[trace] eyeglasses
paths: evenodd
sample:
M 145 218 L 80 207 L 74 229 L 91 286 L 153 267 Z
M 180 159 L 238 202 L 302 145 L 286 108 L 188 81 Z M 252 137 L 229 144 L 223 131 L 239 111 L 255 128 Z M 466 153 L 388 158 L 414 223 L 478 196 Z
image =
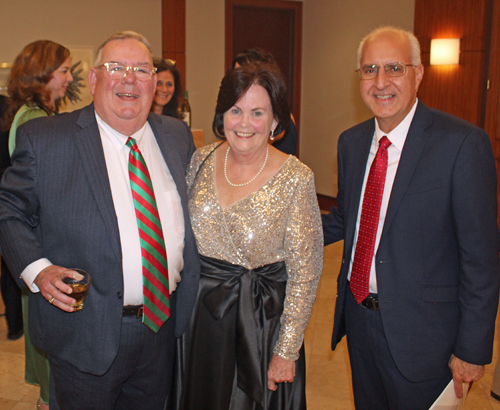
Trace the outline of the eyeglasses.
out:
M 142 67 L 132 67 L 126 66 L 116 63 L 105 63 L 97 67 L 98 68 L 104 67 L 109 75 L 112 79 L 121 79 L 125 77 L 130 69 L 138 81 L 145 82 L 150 81 L 152 77 L 156 73 L 157 69 L 156 68 Z
M 390 77 L 399 77 L 405 75 L 407 71 L 407 66 L 417 67 L 417 65 L 401 63 L 402 62 L 394 62 L 384 65 L 383 68 L 386 75 Z M 377 77 L 380 67 L 375 65 L 366 65 L 356 71 L 360 79 L 363 80 L 373 79 Z

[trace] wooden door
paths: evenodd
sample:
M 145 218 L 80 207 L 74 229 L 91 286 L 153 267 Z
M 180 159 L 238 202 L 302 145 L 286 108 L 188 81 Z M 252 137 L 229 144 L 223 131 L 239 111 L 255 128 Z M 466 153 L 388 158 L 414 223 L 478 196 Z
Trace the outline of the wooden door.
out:
M 301 58 L 302 26 L 302 3 L 294 1 L 266 0 L 226 0 L 226 68 L 229 68 L 233 57 L 245 49 L 259 47 L 272 53 L 278 65 L 282 71 L 288 88 L 289 102 L 296 122 L 297 128 L 300 132 Z
M 162 58 L 167 59 L 171 59 L 176 61 L 176 66 L 180 73 L 182 88 L 186 90 L 186 7 L 185 0 L 162 0 Z

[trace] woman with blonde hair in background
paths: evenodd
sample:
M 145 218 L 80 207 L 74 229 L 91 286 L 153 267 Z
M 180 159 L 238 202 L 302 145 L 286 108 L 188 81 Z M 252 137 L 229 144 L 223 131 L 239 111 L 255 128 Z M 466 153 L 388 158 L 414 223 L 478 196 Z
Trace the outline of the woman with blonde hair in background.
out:
M 2 120 L 2 126 L 4 130 L 9 129 L 9 152 L 12 156 L 16 143 L 16 133 L 19 126 L 34 118 L 50 116 L 56 113 L 59 101 L 65 94 L 69 84 L 73 79 L 70 71 L 71 67 L 70 51 L 61 45 L 48 40 L 39 40 L 27 45 L 16 58 L 13 64 L 7 84 L 8 93 L 10 98 L 9 104 Z M 25 341 L 26 364 L 25 369 L 25 382 L 40 386 L 40 398 L 37 405 L 37 409 L 49 410 L 49 366 L 46 354 L 35 346 L 30 339 L 28 329 L 28 286 L 34 289 L 33 278 L 22 277 L 23 281 L 18 280 L 19 284 L 23 286 L 22 292 Z

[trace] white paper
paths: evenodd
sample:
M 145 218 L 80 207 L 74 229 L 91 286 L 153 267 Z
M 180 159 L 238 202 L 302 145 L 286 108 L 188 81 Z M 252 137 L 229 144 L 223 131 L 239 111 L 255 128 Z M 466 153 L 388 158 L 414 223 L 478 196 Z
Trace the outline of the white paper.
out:
M 453 379 L 450 382 L 430 408 L 429 410 L 460 410 L 464 404 L 468 391 L 469 387 L 469 383 L 462 383 L 463 391 L 463 395 L 462 399 L 458 399 L 455 394 Z

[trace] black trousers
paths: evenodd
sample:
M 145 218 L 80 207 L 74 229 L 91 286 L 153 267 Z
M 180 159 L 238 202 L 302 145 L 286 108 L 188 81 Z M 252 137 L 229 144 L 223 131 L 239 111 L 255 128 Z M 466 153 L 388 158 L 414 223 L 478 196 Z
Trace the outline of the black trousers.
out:
M 5 307 L 5 315 L 9 334 L 10 333 L 17 333 L 23 329 L 23 317 L 22 313 L 21 290 L 9 270 L 3 259 L 2 258 L 1 265 L 0 288 Z
M 452 378 L 451 371 L 445 377 L 417 383 L 407 380 L 399 371 L 392 357 L 388 346 L 379 311 L 369 310 L 357 304 L 351 291 L 348 288 L 346 298 L 345 307 L 347 340 L 351 366 L 354 397 L 356 410 L 428 410 Z
M 118 352 L 115 361 L 105 375 L 98 376 L 81 372 L 74 366 L 49 354 L 49 361 L 51 372 L 50 409 L 56 410 L 164 410 L 167 397 L 172 392 L 174 366 L 176 347 L 175 330 L 175 316 L 173 315 L 161 328 L 157 335 L 142 323 L 141 319 L 134 316 L 122 316 L 122 330 Z M 171 298 L 172 312 L 175 312 L 175 293 Z

